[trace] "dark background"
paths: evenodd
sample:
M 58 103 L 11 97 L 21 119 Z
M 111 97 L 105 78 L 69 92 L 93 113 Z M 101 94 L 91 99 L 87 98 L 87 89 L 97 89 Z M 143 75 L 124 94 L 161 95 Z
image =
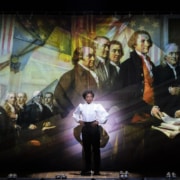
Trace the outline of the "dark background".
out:
M 74 1 L 68 0 L 52 0 L 50 1 L 46 0 L 35 1 L 37 0 L 33 0 L 29 1 L 15 1 L 9 2 L 11 1 L 5 1 L 1 2 L 0 9 L 0 13 L 16 13 L 18 12 L 22 14 L 30 13 L 41 14 L 71 14 L 73 13 L 80 14 L 88 12 L 88 13 L 92 12 L 94 14 L 110 14 L 114 13 L 125 14 L 129 13 L 134 14 L 180 14 L 180 10 L 179 8 L 178 1 L 172 1 L 162 2 L 164 3 L 155 0 L 147 1 L 130 1 L 124 0 L 126 1 L 112 0 L 72 0 Z

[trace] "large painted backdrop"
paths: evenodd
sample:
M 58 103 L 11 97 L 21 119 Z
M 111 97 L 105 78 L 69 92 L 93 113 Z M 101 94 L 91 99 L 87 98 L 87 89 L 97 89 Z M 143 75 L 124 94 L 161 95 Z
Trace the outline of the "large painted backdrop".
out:
M 143 30 L 148 31 L 152 38 L 153 44 L 150 50 L 149 55 L 156 66 L 160 64 L 163 53 L 164 46 L 171 41 L 180 44 L 179 34 L 180 30 L 180 17 L 171 15 L 121 15 L 119 14 L 105 15 L 84 14 L 80 15 L 56 15 L 10 14 L 0 15 L 0 101 L 2 109 L 7 99 L 7 94 L 12 92 L 15 93 L 25 92 L 27 95 L 27 105 L 32 102 L 34 91 L 40 91 L 43 95 L 47 92 L 54 92 L 56 86 L 63 74 L 73 69 L 72 57 L 75 49 L 82 46 L 89 46 L 93 41 L 96 36 L 105 36 L 112 40 L 116 40 L 122 43 L 124 54 L 120 60 L 120 64 L 128 58 L 131 51 L 127 43 L 131 35 L 137 30 Z M 81 136 L 80 132 L 81 128 L 72 118 L 73 109 L 67 115 L 62 115 L 61 109 L 54 100 L 54 104 L 60 109 L 58 113 L 48 119 L 54 124 L 51 128 L 43 129 L 42 126 L 34 130 L 26 128 L 22 128 L 10 131 L 9 128 L 2 125 L 1 129 L 2 133 L 1 138 L 1 162 L 5 164 L 3 172 L 33 172 L 63 170 L 81 170 L 82 158 Z M 171 154 L 172 158 L 167 158 L 164 152 L 169 151 L 169 147 L 178 147 L 178 135 L 175 139 L 171 139 L 159 132 L 155 135 L 151 146 L 148 146 L 149 154 L 145 157 L 145 136 L 152 131 L 150 125 L 153 120 L 149 119 L 143 123 L 133 123 L 125 124 L 115 107 L 120 99 L 112 100 L 107 94 L 94 100 L 100 102 L 106 108 L 110 115 L 108 123 L 101 125 L 102 137 L 101 147 L 102 165 L 102 170 L 124 170 L 144 172 L 149 168 L 153 171 L 158 171 L 157 166 L 161 165 L 163 172 L 177 168 L 171 164 L 179 162 L 178 156 Z M 82 97 L 78 102 L 83 102 Z

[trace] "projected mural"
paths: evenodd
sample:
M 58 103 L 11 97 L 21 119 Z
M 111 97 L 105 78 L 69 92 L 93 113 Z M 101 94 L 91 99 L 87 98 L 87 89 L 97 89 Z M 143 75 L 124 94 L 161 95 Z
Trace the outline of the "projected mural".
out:
M 35 172 L 57 170 L 81 170 L 82 161 L 81 157 L 83 152 L 82 147 L 81 126 L 72 118 L 72 114 L 79 103 L 84 103 L 82 92 L 87 89 L 92 89 L 95 93 L 95 102 L 102 104 L 109 113 L 107 124 L 100 124 L 101 142 L 101 170 L 123 170 L 145 172 L 150 166 L 155 172 L 160 165 L 164 171 L 177 169 L 173 162 L 179 163 L 179 130 L 169 130 L 167 126 L 162 129 L 162 123 L 168 125 L 167 121 L 175 122 L 177 129 L 180 116 L 180 79 L 179 48 L 180 42 L 179 37 L 180 17 L 171 15 L 51 15 L 34 15 L 9 14 L 0 16 L 0 94 L 1 148 L 0 159 L 5 163 L 4 170 Z

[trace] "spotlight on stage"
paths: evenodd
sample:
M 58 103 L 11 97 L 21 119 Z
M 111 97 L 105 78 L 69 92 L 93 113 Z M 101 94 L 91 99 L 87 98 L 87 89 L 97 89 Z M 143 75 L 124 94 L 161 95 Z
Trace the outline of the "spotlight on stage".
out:
M 120 179 L 124 180 L 128 179 L 129 173 L 128 171 L 123 172 L 125 171 L 120 171 L 119 176 Z
M 171 178 L 171 173 L 169 172 L 166 173 L 166 178 L 169 179 Z
M 172 172 L 171 175 L 172 179 L 176 179 L 176 177 L 177 177 L 175 172 Z
M 170 173 L 172 172 L 167 172 L 166 174 L 166 178 L 169 179 L 176 179 L 177 177 L 176 173 L 174 172 Z
M 17 174 L 15 173 L 10 173 L 9 175 L 8 173 L 7 179 L 9 180 L 13 180 L 17 179 Z
M 56 174 L 55 179 L 67 179 L 67 176 L 63 174 L 59 175 L 57 175 Z

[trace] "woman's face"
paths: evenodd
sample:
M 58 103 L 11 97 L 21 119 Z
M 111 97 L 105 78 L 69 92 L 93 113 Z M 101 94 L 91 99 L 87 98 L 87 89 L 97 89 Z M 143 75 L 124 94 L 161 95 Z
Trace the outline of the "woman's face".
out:
M 85 100 L 89 105 L 93 100 L 93 95 L 90 93 L 88 93 L 85 98 Z

